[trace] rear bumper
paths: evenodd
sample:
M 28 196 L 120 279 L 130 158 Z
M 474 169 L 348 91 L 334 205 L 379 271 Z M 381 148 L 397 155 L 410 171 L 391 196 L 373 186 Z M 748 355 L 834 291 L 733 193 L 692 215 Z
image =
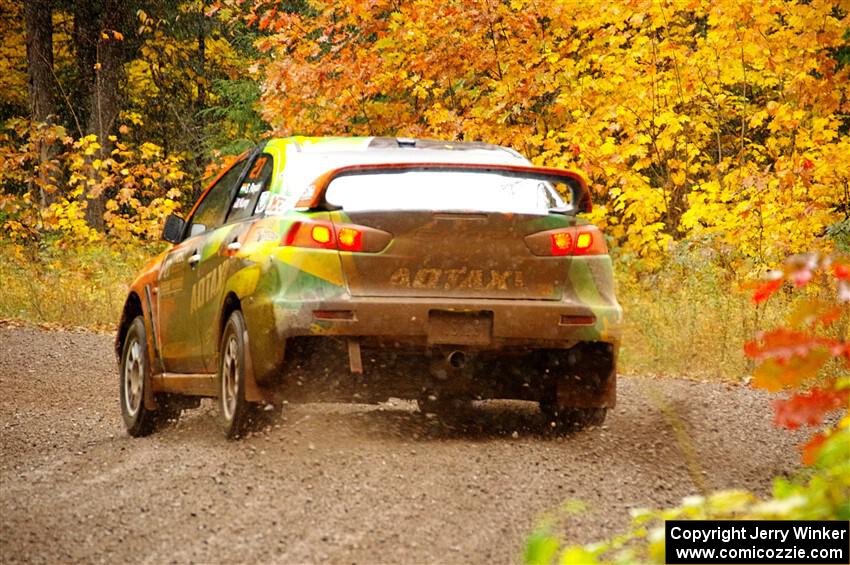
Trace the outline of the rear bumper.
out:
M 355 339 L 364 348 L 390 354 L 394 350 L 409 350 L 413 353 L 438 349 L 448 350 L 463 349 L 482 359 L 491 359 L 497 363 L 481 375 L 504 372 L 510 360 L 501 353 L 516 358 L 521 367 L 504 374 L 528 376 L 533 373 L 532 367 L 525 367 L 522 355 L 528 355 L 538 350 L 567 350 L 580 344 L 604 343 L 606 364 L 598 371 L 598 383 L 592 387 L 592 402 L 613 405 L 613 386 L 622 327 L 622 310 L 618 304 L 590 306 L 560 301 L 470 299 L 352 298 L 345 296 L 334 300 L 288 301 L 279 297 L 262 305 L 255 302 L 246 308 L 254 370 L 259 382 L 264 382 L 281 373 L 285 359 L 299 363 L 305 361 L 295 348 L 289 356 L 286 351 L 288 339 L 305 336 L 333 338 L 328 343 Z M 466 313 L 487 320 L 485 341 L 479 331 L 472 343 L 463 336 L 456 342 L 434 333 L 434 313 Z M 337 347 L 322 354 L 316 375 L 328 373 L 339 375 L 349 367 L 345 349 Z M 533 383 L 519 392 L 535 397 L 542 385 Z M 589 321 L 593 323 L 571 324 L 571 320 Z M 328 315 L 339 316 L 335 319 L 324 319 Z M 511 398 L 525 398 L 512 393 Z M 394 379 L 396 385 L 404 379 Z
M 392 345 L 394 341 L 400 344 L 429 345 L 454 343 L 451 337 L 436 335 L 433 321 L 435 313 L 459 313 L 478 314 L 490 319 L 489 328 L 482 328 L 472 343 L 462 335 L 455 344 L 484 349 L 497 349 L 512 345 L 532 347 L 570 347 L 580 341 L 601 341 L 618 345 L 621 336 L 622 310 L 618 304 L 591 307 L 560 301 L 469 299 L 450 299 L 373 297 L 363 298 L 358 297 L 339 300 L 289 303 L 285 301 L 273 303 L 276 333 L 281 338 L 296 336 L 351 336 Z

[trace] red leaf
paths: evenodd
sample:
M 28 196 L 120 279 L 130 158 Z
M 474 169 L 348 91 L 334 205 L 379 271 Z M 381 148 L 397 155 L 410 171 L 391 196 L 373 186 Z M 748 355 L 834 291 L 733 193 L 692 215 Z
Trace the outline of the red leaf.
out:
M 802 425 L 811 426 L 816 426 L 822 423 L 824 415 L 833 410 L 846 406 L 850 390 L 840 390 L 816 388 L 806 393 L 796 394 L 787 399 L 774 401 L 775 419 L 776 425 L 790 429 L 796 429 Z
M 834 263 L 832 267 L 833 272 L 834 276 L 840 280 L 850 281 L 850 265 L 846 264 L 838 263 Z
M 808 355 L 812 348 L 820 344 L 818 340 L 804 333 L 780 328 L 759 335 L 758 340 L 745 343 L 745 352 L 748 356 L 757 360 L 772 358 L 787 360 L 796 355 L 801 356 Z
M 744 344 L 744 351 L 746 356 L 752 358 L 759 356 L 761 349 L 759 343 L 756 341 L 749 341 Z
M 824 326 L 830 325 L 831 324 L 839 319 L 841 315 L 841 307 L 836 307 L 832 309 L 821 315 L 818 319 Z
M 783 279 L 777 279 L 775 280 L 767 281 L 758 287 L 754 293 L 753 300 L 756 304 L 766 301 L 774 292 L 780 288 L 783 282 Z
M 815 336 L 802 332 L 780 328 L 767 332 L 761 333 L 756 340 L 745 343 L 744 350 L 746 355 L 758 361 L 763 361 L 767 359 L 773 359 L 785 363 L 795 357 L 804 357 L 812 355 L 814 349 L 824 349 L 830 356 L 837 357 L 845 354 L 845 348 L 849 345 L 844 342 L 828 338 Z
M 816 463 L 818 454 L 827 437 L 822 431 L 812 437 L 806 444 L 801 447 L 802 455 L 802 460 L 805 465 L 812 465 Z

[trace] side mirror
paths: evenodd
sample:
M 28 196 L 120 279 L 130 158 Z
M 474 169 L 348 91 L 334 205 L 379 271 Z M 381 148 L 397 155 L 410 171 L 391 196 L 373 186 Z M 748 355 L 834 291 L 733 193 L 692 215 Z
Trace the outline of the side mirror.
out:
M 178 216 L 171 213 L 166 219 L 161 239 L 171 243 L 180 243 L 183 238 L 183 233 L 185 229 L 185 220 Z

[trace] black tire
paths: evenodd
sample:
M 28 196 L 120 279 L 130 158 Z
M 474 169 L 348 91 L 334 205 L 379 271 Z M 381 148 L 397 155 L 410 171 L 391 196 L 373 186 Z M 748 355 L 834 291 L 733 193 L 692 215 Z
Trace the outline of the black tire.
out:
M 245 397 L 245 342 L 244 337 L 246 328 L 242 312 L 237 310 L 231 314 L 225 326 L 220 343 L 220 359 L 218 375 L 219 391 L 219 419 L 225 436 L 229 439 L 234 439 L 243 435 L 248 429 L 250 424 L 255 421 L 258 410 L 258 405 L 247 401 Z
M 145 407 L 144 398 L 146 392 L 145 388 L 150 379 L 150 367 L 147 352 L 146 334 L 143 316 L 137 316 L 131 323 L 125 337 L 119 367 L 119 394 L 123 421 L 130 436 L 135 437 L 142 437 L 150 434 L 161 420 L 159 410 L 150 410 Z
M 417 404 L 420 412 L 424 414 L 435 414 L 440 417 L 450 417 L 467 408 L 471 405 L 471 401 L 467 399 L 459 397 L 451 397 L 441 396 L 435 393 L 431 392 L 420 396 L 417 400 Z
M 542 402 L 540 407 L 548 423 L 553 424 L 557 431 L 563 432 L 576 431 L 592 426 L 599 426 L 603 424 L 607 415 L 607 408 L 585 408 L 557 407 L 551 404 Z

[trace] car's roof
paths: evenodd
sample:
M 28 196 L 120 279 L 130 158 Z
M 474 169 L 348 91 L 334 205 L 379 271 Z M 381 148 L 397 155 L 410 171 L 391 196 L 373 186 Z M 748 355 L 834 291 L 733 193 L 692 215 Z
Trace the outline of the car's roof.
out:
M 500 164 L 528 164 L 528 160 L 513 149 L 481 142 L 452 142 L 439 140 L 385 137 L 291 137 L 271 139 L 266 146 L 276 147 L 286 152 L 287 160 L 303 158 L 309 160 L 317 158 L 331 162 L 340 163 L 429 162 Z

